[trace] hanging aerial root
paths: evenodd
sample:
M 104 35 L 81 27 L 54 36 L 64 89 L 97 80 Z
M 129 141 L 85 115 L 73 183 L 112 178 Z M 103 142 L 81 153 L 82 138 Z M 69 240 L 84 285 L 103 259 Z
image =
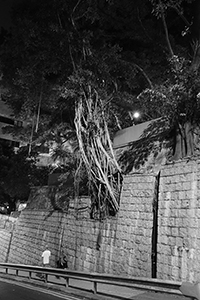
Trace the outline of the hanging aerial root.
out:
M 81 158 L 86 168 L 91 189 L 92 202 L 92 206 L 95 207 L 99 216 L 104 215 L 104 216 L 109 214 L 109 210 L 113 210 L 114 214 L 119 210 L 119 200 L 121 185 L 121 170 L 115 158 L 109 133 L 103 109 L 103 106 L 96 90 L 92 90 L 92 86 L 88 86 L 88 94 L 84 93 L 84 96 L 77 101 L 76 108 L 75 125 Z

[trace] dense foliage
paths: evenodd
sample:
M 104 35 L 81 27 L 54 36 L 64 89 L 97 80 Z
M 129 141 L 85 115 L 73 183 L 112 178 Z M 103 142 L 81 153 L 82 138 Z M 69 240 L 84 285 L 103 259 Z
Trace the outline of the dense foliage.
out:
M 151 128 L 151 132 L 158 132 L 160 142 L 170 140 L 171 154 L 176 159 L 186 156 L 193 155 L 198 147 L 200 106 L 199 101 L 200 84 L 199 77 L 200 51 L 199 43 L 200 35 L 200 0 L 137 0 L 133 1 L 125 0 L 71 0 L 47 1 L 29 0 L 16 5 L 13 11 L 13 27 L 4 44 L 1 48 L 1 56 L 2 84 L 6 90 L 3 96 L 5 101 L 13 108 L 16 115 L 27 121 L 26 129 L 23 133 L 24 140 L 33 145 L 55 141 L 62 156 L 71 158 L 72 152 L 66 151 L 62 146 L 70 141 L 73 145 L 72 149 L 77 146 L 77 134 L 74 122 L 77 105 L 80 99 L 86 99 L 86 106 L 97 95 L 101 102 L 103 111 L 111 137 L 119 129 L 132 125 L 133 121 L 133 112 L 138 109 L 142 112 L 140 122 L 157 118 L 162 118 L 163 135 L 161 128 Z M 139 148 L 144 147 L 143 141 L 132 151 L 132 164 L 139 163 L 137 153 L 142 153 Z M 146 142 L 149 153 L 154 145 L 155 134 L 151 143 Z M 95 126 L 93 121 L 86 126 Z M 146 137 L 151 138 L 152 134 L 147 133 Z M 80 162 L 77 159 L 77 169 Z M 125 157 L 131 156 L 130 152 Z
M 27 159 L 27 149 L 21 148 L 18 152 L 14 151 L 13 146 L 8 141 L 0 140 L 0 166 L 1 164 L 0 173 L 0 206 L 8 205 L 8 212 L 15 210 L 16 202 L 19 201 L 27 201 L 31 186 L 38 186 L 47 184 L 48 168 L 38 168 L 36 164 L 36 158 L 32 157 L 32 159 Z

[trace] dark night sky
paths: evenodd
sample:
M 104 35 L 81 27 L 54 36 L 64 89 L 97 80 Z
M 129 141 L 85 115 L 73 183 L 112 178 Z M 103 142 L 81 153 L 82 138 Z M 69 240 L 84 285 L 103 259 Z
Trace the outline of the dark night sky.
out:
M 0 28 L 3 27 L 6 29 L 10 29 L 9 28 L 11 24 L 11 20 L 10 15 L 11 8 L 13 3 L 19 2 L 22 0 L 0 0 Z
M 0 27 L 5 27 L 3 28 L 8 29 L 11 23 L 10 16 L 10 11 L 12 4 L 13 0 L 0 0 Z
M 0 30 L 1 32 L 1 27 L 6 28 L 4 29 L 9 29 L 10 23 L 11 25 L 10 15 L 10 11 L 12 4 L 13 0 L 0 0 Z M 0 114 L 3 115 L 7 115 L 8 113 L 7 109 L 4 104 L 3 104 L 0 99 Z

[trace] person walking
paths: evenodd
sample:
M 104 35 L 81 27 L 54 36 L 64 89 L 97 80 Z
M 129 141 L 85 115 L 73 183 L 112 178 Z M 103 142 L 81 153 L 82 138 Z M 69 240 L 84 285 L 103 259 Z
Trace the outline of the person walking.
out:
M 58 268 L 63 269 L 67 269 L 68 267 L 68 263 L 66 255 L 64 253 L 63 247 L 62 249 L 61 247 L 60 256 L 56 263 L 57 267 Z M 61 278 L 58 276 L 56 276 L 56 278 Z
M 48 248 L 48 245 L 46 245 L 45 249 L 42 254 L 41 256 L 42 258 L 42 266 L 45 267 L 50 267 L 50 260 L 51 252 Z
M 61 255 L 57 262 L 57 268 L 66 269 L 68 268 L 68 263 L 66 255 L 62 252 L 61 251 Z
M 51 252 L 48 248 L 48 246 L 47 244 L 44 251 L 43 251 L 41 256 L 42 260 L 42 267 L 46 268 L 50 267 L 50 260 Z M 39 273 L 35 275 L 38 276 L 40 279 L 45 280 L 46 277 L 45 274 L 41 273 Z

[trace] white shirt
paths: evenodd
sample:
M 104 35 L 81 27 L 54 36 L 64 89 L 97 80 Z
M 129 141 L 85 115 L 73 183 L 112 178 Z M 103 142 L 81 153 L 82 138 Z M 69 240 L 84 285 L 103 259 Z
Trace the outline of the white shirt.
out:
M 43 264 L 49 264 L 49 259 L 51 255 L 51 252 L 49 250 L 45 250 L 42 254 L 43 262 Z

